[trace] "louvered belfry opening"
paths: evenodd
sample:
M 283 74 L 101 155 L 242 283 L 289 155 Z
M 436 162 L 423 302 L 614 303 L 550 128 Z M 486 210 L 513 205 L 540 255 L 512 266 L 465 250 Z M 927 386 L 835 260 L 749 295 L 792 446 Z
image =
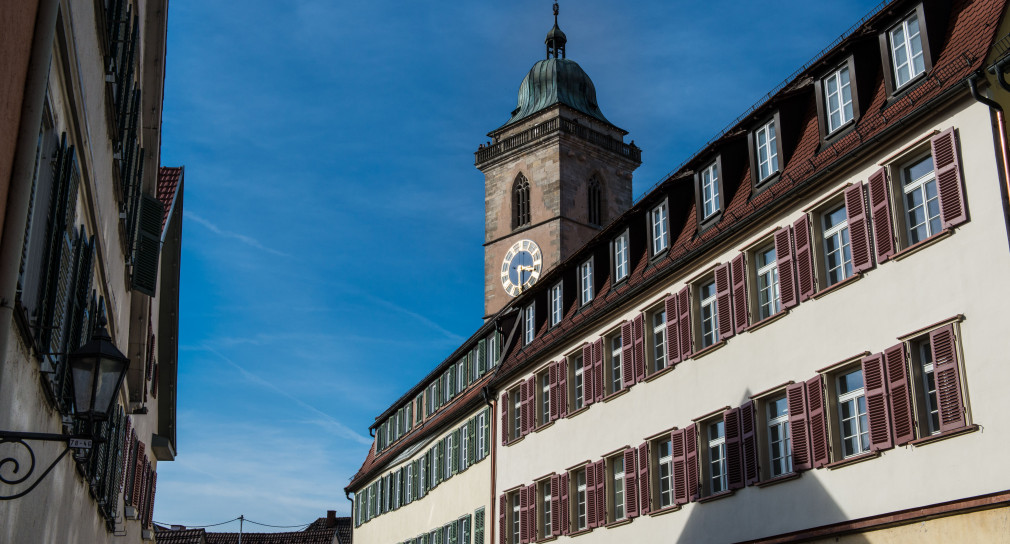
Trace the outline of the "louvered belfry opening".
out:
M 598 176 L 594 174 L 589 180 L 587 188 L 588 201 L 587 205 L 588 211 L 588 223 L 595 226 L 600 226 L 603 224 L 602 193 L 602 187 Z
M 519 174 L 516 179 L 513 185 L 512 220 L 512 228 L 515 229 L 529 224 L 531 220 L 530 207 L 530 193 L 529 184 L 526 178 L 523 174 Z

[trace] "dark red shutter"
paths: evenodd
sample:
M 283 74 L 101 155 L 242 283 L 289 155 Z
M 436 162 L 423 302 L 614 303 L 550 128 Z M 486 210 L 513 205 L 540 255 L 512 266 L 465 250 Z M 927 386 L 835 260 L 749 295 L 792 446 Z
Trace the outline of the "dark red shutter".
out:
M 875 254 L 878 263 L 883 263 L 892 257 L 895 252 L 895 240 L 892 216 L 892 210 L 887 180 L 887 168 L 881 168 L 869 176 L 868 186 L 870 206 L 873 228 L 873 236 L 875 244 Z
M 958 359 L 953 325 L 948 325 L 939 329 L 932 331 L 929 335 L 933 358 L 937 400 L 940 424 L 940 432 L 965 427 L 965 414 L 960 381 Z
M 155 503 L 157 479 L 158 473 L 152 470 L 150 484 L 150 491 L 148 497 L 148 501 L 146 521 L 146 526 L 151 528 L 153 519 L 153 507 Z
M 602 460 L 595 463 L 597 494 L 596 492 L 597 507 L 598 525 L 602 526 L 607 524 L 606 492 L 606 468 L 605 461 Z
M 862 358 L 862 369 L 864 381 L 864 393 L 869 427 L 868 431 L 871 450 L 876 451 L 889 449 L 893 447 L 887 401 L 887 388 L 882 354 L 878 353 Z
M 558 362 L 558 380 L 559 410 L 559 418 L 567 417 L 568 413 L 568 394 L 569 392 L 567 383 L 568 369 L 568 360 L 565 358 Z M 583 389 L 585 392 L 585 374 L 583 374 Z
M 681 360 L 681 352 L 679 342 L 679 331 L 678 327 L 679 321 L 679 313 L 677 307 L 677 299 L 676 295 L 671 295 L 664 300 L 666 320 L 666 350 L 667 364 L 673 366 Z
M 582 354 L 583 352 L 583 405 L 588 406 L 594 403 L 596 398 L 596 388 L 594 368 L 593 344 L 587 344 L 583 346 Z
M 525 544 L 529 542 L 529 521 L 528 517 L 529 509 L 529 502 L 528 487 L 522 487 L 517 490 L 520 496 L 520 543 Z
M 559 363 L 550 363 L 548 372 L 549 376 L 550 408 L 549 421 L 555 421 L 560 416 L 560 395 L 558 379 L 558 369 Z
M 729 489 L 738 489 L 744 487 L 744 470 L 742 452 L 742 433 L 740 421 L 740 408 L 733 408 L 723 412 L 725 440 L 727 481 Z
M 639 516 L 639 507 L 638 484 L 636 460 L 637 448 L 627 448 L 623 453 L 624 478 L 625 488 L 624 492 L 625 508 L 625 514 L 628 519 Z
M 650 487 L 651 483 L 650 472 L 650 460 L 648 454 L 648 441 L 638 446 L 638 472 L 639 506 L 639 511 L 641 515 L 646 515 L 650 513 L 651 509 L 651 496 Z
M 826 412 L 824 408 L 824 391 L 821 377 L 817 376 L 805 382 L 808 407 L 808 416 L 810 435 L 810 444 L 811 458 L 814 468 L 819 468 L 830 462 L 830 456 L 827 429 Z
M 561 503 L 560 478 L 556 473 L 550 477 L 551 501 L 551 535 L 556 536 L 561 534 Z
M 531 389 L 529 386 L 528 381 L 521 381 L 519 387 L 520 399 L 519 403 L 521 411 L 520 417 L 521 431 L 520 436 L 524 436 L 530 432 L 530 425 L 529 410 L 530 406 L 529 399 L 529 394 Z
M 537 490 L 537 484 L 535 483 L 527 487 L 529 509 L 527 513 L 528 527 L 528 538 L 530 542 L 535 542 L 538 538 L 538 532 L 539 520 L 537 514 L 538 501 Z
M 508 505 L 507 502 L 507 495 L 501 494 L 499 502 L 499 544 L 507 544 L 507 522 L 506 511 Z
M 630 320 L 621 325 L 622 357 L 621 355 L 622 373 L 622 387 L 627 388 L 635 384 L 634 351 L 633 324 Z
M 787 388 L 788 419 L 793 469 L 798 472 L 812 468 L 809 433 L 806 405 L 806 394 L 805 383 L 790 384 Z
M 779 280 L 780 299 L 783 310 L 796 306 L 799 302 L 796 281 L 794 258 L 789 226 L 777 230 L 774 235 L 776 254 L 776 263 Z
M 953 127 L 931 139 L 932 152 L 942 219 L 944 228 L 952 227 L 966 222 L 968 218 L 960 166 L 960 158 L 958 153 L 955 133 Z
M 586 498 L 588 526 L 591 529 L 597 527 L 596 484 L 595 464 L 592 463 L 585 466 L 586 482 Z
M 914 420 L 912 406 L 904 344 L 898 344 L 885 350 L 883 355 L 892 421 L 894 431 L 895 445 L 902 446 L 915 438 Z
M 679 313 L 678 323 L 679 333 L 679 344 L 681 355 L 681 361 L 688 359 L 692 353 L 691 323 L 690 310 L 691 305 L 690 302 L 689 287 L 684 287 L 677 295 L 677 305 Z
M 595 397 L 598 402 L 603 400 L 606 391 L 604 377 L 604 369 L 603 358 L 604 343 L 602 337 L 593 343 L 593 372 L 595 384 L 594 391 Z
M 793 230 L 796 252 L 795 256 L 797 275 L 797 283 L 800 303 L 808 299 L 815 293 L 815 283 L 813 261 L 813 255 L 808 217 L 805 214 L 793 224 Z
M 743 431 L 740 427 L 740 408 L 731 408 L 722 413 L 723 428 L 725 433 L 726 455 L 726 481 L 730 489 L 738 489 L 743 486 Z
M 568 473 L 565 473 L 560 476 L 560 520 L 561 518 L 560 534 L 566 535 L 570 533 L 570 511 L 569 488 L 569 477 Z
M 139 440 L 138 445 L 135 470 L 133 492 L 133 505 L 139 508 L 141 505 L 141 493 L 143 486 L 144 471 L 146 458 L 145 453 L 145 443 Z
M 645 349 L 645 318 L 644 314 L 640 314 L 634 318 L 633 323 L 634 356 L 635 376 L 636 382 L 644 381 L 646 374 Z
M 745 254 L 741 253 L 731 261 L 731 273 L 734 325 L 734 333 L 740 333 L 747 329 L 749 325 L 749 316 L 747 290 Z
M 503 445 L 507 445 L 509 441 L 509 392 L 504 392 L 501 397 L 501 439 Z
M 871 253 L 869 227 L 863 188 L 863 184 L 860 182 L 845 188 L 844 197 L 846 207 L 847 221 L 850 237 L 850 244 L 853 272 L 860 273 L 873 267 L 873 259 Z
M 716 287 L 716 308 L 718 319 L 718 332 L 720 341 L 730 338 L 734 334 L 733 319 L 732 296 L 732 283 L 730 277 L 730 264 L 721 264 L 716 267 L 714 275 Z
M 685 441 L 686 471 L 686 480 L 690 500 L 694 501 L 698 499 L 700 495 L 699 480 L 699 471 L 697 449 L 697 434 L 695 425 L 691 424 L 685 430 L 684 443 Z
M 690 496 L 688 492 L 686 474 L 686 459 L 685 436 L 685 429 L 676 429 L 671 434 L 672 465 L 673 471 L 674 503 L 678 505 L 684 504 L 688 502 Z
M 743 466 L 744 484 L 748 486 L 758 482 L 760 478 L 757 439 L 755 431 L 755 416 L 754 403 L 749 401 L 740 407 L 739 415 L 740 419 L 742 462 Z

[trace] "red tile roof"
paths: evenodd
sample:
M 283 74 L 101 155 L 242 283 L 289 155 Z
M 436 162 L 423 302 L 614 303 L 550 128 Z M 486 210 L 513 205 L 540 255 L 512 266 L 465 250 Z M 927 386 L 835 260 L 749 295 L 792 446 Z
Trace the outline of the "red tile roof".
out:
M 578 263 L 630 225 L 644 224 L 637 219 L 662 199 L 669 196 L 672 243 L 666 257 L 650 263 L 647 250 L 641 252 L 629 278 L 612 290 L 609 276 L 588 308 L 571 309 L 559 325 L 539 332 L 531 344 L 511 350 L 494 375 L 492 386 L 505 383 L 561 340 L 580 334 L 589 324 L 604 317 L 613 308 L 663 278 L 670 278 L 687 269 L 688 264 L 707 250 L 768 213 L 770 209 L 807 190 L 856 153 L 869 152 L 877 140 L 907 119 L 933 107 L 932 102 L 960 89 L 967 93 L 963 80 L 980 69 L 992 43 L 1007 0 L 955 0 L 952 5 L 943 48 L 929 73 L 914 87 L 889 103 L 882 77 L 878 72 L 872 97 L 851 131 L 822 147 L 814 98 L 803 98 L 807 104 L 800 116 L 798 143 L 777 182 L 752 196 L 749 167 L 744 169 L 720 223 L 698 235 L 693 184 L 693 164 L 714 154 L 716 149 L 748 134 L 747 129 L 755 116 L 768 114 L 765 106 L 757 108 L 651 190 L 574 255 L 541 277 L 537 286 L 512 301 L 508 307 L 522 307 L 544 287 L 568 272 Z M 437 431 L 439 423 L 446 424 L 462 412 L 463 403 L 456 402 L 377 456 L 373 447 L 347 489 L 355 490 L 385 468 L 386 463 L 412 444 Z M 891 9 L 880 9 L 818 60 L 834 62 L 842 58 L 842 52 L 855 42 L 877 34 L 892 17 Z M 765 105 L 775 105 L 808 92 L 813 80 L 827 66 L 815 61 L 782 88 Z M 474 390 L 463 398 L 474 397 Z M 896 0 L 892 6 L 906 1 Z
M 333 544 L 336 528 L 307 531 L 276 533 L 251 533 L 243 532 L 242 537 L 242 544 Z M 239 544 L 239 533 L 206 533 L 207 544 Z
M 206 544 L 205 533 L 205 529 L 195 529 L 173 530 L 156 526 L 156 539 L 158 544 Z
M 163 217 L 163 223 L 162 228 L 163 230 L 168 219 L 168 214 L 175 198 L 178 187 L 183 175 L 184 167 L 167 167 L 161 166 L 159 169 L 156 192 L 156 197 L 165 205 L 165 213 Z

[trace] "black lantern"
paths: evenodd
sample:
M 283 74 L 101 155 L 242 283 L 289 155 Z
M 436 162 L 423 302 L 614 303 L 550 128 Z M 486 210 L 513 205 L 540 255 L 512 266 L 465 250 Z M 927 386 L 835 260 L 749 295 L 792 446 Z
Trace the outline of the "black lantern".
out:
M 93 421 L 104 421 L 108 419 L 116 398 L 129 366 L 129 359 L 113 344 L 107 331 L 104 316 L 98 324 L 98 329 L 87 343 L 67 356 L 72 376 L 74 395 L 75 413 L 77 418 Z

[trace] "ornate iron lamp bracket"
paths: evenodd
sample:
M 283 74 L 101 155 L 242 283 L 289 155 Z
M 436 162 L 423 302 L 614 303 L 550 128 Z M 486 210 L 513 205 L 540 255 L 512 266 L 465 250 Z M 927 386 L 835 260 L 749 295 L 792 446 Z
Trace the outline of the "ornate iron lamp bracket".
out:
M 29 480 L 35 471 L 36 467 L 36 460 L 35 453 L 27 441 L 62 442 L 68 445 L 63 450 L 28 488 L 12 495 L 0 495 L 0 500 L 11 500 L 20 498 L 31 492 L 71 450 L 90 450 L 95 441 L 92 437 L 84 435 L 70 435 L 47 433 L 17 432 L 0 431 L 0 448 L 5 444 L 12 444 L 22 447 L 27 451 L 29 465 L 22 471 L 21 461 L 13 455 L 0 459 L 0 483 L 11 486 L 17 486 Z

